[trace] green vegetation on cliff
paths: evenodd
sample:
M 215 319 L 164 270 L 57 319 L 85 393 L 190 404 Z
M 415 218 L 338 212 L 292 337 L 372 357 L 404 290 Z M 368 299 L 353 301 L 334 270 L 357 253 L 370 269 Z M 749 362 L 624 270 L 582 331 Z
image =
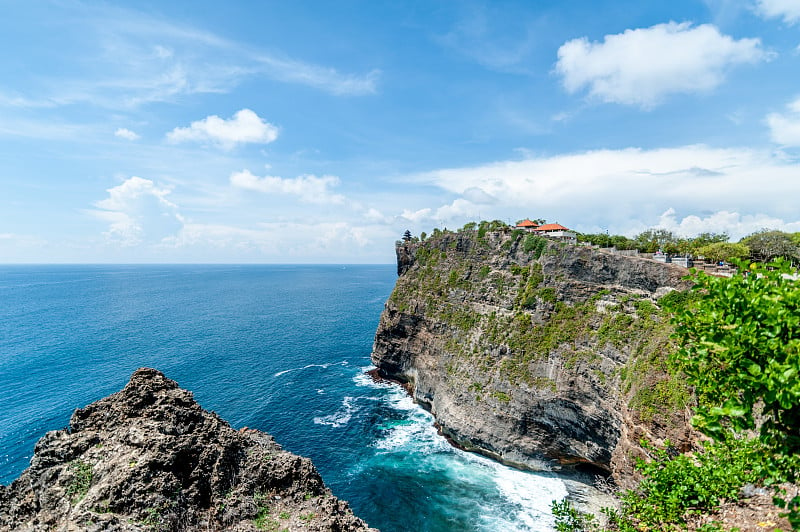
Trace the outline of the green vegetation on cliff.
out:
M 535 389 L 555 391 L 556 381 L 541 372 L 541 363 L 560 363 L 566 370 L 587 370 L 598 385 L 613 388 L 618 379 L 634 415 L 647 422 L 656 419 L 669 423 L 667 414 L 682 409 L 689 399 L 688 389 L 682 381 L 673 377 L 666 352 L 672 349 L 670 313 L 645 294 L 616 292 L 600 287 L 580 297 L 565 297 L 561 290 L 566 280 L 564 272 L 544 272 L 543 258 L 554 260 L 567 251 L 566 245 L 521 231 L 491 232 L 499 222 L 469 224 L 457 232 L 435 232 L 425 243 L 414 243 L 414 269 L 409 277 L 399 280 L 389 302 L 400 312 L 414 312 L 449 329 L 451 336 L 447 343 L 448 373 L 453 379 L 462 378 L 468 387 L 480 379 L 481 389 L 523 384 Z M 626 352 L 627 363 L 618 367 L 598 364 L 598 352 Z M 480 400 L 488 396 L 476 390 L 474 396 Z
M 684 530 L 702 514 L 714 514 L 722 502 L 740 500 L 742 487 L 747 483 L 777 487 L 775 502 L 786 511 L 785 515 L 793 529 L 800 529 L 800 500 L 795 483 L 800 475 L 800 340 L 800 283 L 786 261 L 753 267 L 746 273 L 727 278 L 696 273 L 694 297 L 674 304 L 684 303 L 675 316 L 676 336 L 681 348 L 670 357 L 695 391 L 697 398 L 693 425 L 712 439 L 691 455 L 678 453 L 673 449 L 651 449 L 649 460 L 639 462 L 638 467 L 644 477 L 637 488 L 623 493 L 621 509 L 607 511 L 612 529 L 627 531 L 650 530 Z M 598 528 L 594 519 L 578 514 L 565 503 L 559 503 L 553 508 L 559 517 L 559 530 L 581 530 Z M 723 530 L 723 524 L 707 517 L 703 530 Z M 775 525 L 762 520 L 762 528 Z
M 642 259 L 615 256 L 585 247 L 563 244 L 490 222 L 468 225 L 458 232 L 436 231 L 427 241 L 405 244 L 406 267 L 387 305 L 386 327 L 404 324 L 391 356 L 411 357 L 394 363 L 396 368 L 414 368 L 404 379 L 425 378 L 421 399 L 435 407 L 436 397 L 447 396 L 446 407 L 461 409 L 450 423 L 474 422 L 482 415 L 504 420 L 500 429 L 481 423 L 481 433 L 459 426 L 471 448 L 493 448 L 494 441 L 519 446 L 529 434 L 540 432 L 567 441 L 554 455 L 601 465 L 621 479 L 643 478 L 636 488 L 621 493 L 621 508 L 607 511 L 611 527 L 620 530 L 719 529 L 710 513 L 738 498 L 743 484 L 792 486 L 800 467 L 800 290 L 786 264 L 763 265 L 729 279 L 696 274 L 694 292 L 676 269 Z M 692 244 L 732 256 L 744 253 L 724 235 L 702 235 Z M 559 503 L 563 527 L 571 519 L 575 530 L 598 528 L 598 523 Z M 779 495 L 793 525 L 798 528 L 798 499 L 791 490 Z M 686 424 L 693 411 L 695 427 L 713 439 L 701 444 Z M 579 448 L 588 439 L 607 450 L 605 454 Z M 537 424 L 551 407 L 558 413 Z M 503 431 L 515 431 L 513 440 L 503 440 Z M 563 413 L 577 418 L 560 425 Z M 774 235 L 759 235 L 765 247 Z M 655 233 L 646 236 L 656 240 L 670 235 Z M 656 442 L 637 442 L 642 435 Z M 574 440 L 563 434 L 577 430 Z M 625 436 L 615 428 L 625 424 Z M 414 357 L 426 358 L 418 367 Z

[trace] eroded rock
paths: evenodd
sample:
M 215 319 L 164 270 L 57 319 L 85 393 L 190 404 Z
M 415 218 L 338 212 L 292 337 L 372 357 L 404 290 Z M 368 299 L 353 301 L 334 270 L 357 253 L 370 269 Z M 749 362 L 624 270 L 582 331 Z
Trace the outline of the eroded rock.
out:
M 103 530 L 124 531 L 157 530 L 266 530 L 373 531 L 327 489 L 311 461 L 284 451 L 268 434 L 250 429 L 234 430 L 216 414 L 203 410 L 188 392 L 154 369 L 143 368 L 136 371 L 123 390 L 73 413 L 69 429 L 49 432 L 37 443 L 30 467 L 9 486 L 0 486 L 0 530 L 42 531 Z

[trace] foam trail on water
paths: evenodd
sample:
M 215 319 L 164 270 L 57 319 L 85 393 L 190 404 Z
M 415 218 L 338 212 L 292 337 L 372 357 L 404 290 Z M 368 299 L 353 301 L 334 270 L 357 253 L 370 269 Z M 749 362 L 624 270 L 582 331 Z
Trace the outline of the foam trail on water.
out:
M 335 413 L 321 417 L 313 417 L 313 423 L 321 425 L 328 425 L 332 427 L 337 428 L 347 424 L 351 419 L 353 414 L 358 408 L 354 404 L 354 398 L 346 395 L 343 400 L 342 405 Z
M 348 361 L 343 361 L 334 363 L 313 364 L 309 364 L 302 367 L 295 368 L 291 368 L 286 370 L 280 371 L 274 374 L 274 377 L 279 377 L 290 372 L 303 370 L 308 369 L 313 367 L 317 367 L 327 369 L 332 366 L 344 366 L 348 365 Z

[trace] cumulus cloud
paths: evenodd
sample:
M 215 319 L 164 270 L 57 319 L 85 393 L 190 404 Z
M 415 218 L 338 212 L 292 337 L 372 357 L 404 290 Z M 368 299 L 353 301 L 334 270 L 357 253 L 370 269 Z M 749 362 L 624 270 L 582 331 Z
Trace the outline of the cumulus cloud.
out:
M 785 113 L 772 113 L 768 115 L 766 120 L 770 130 L 772 140 L 777 143 L 785 146 L 800 147 L 800 96 L 787 105 Z
M 88 211 L 91 215 L 108 223 L 110 228 L 104 234 L 108 239 L 123 246 L 134 246 L 148 242 L 159 242 L 180 230 L 183 220 L 178 211 L 178 207 L 166 198 L 172 190 L 165 187 L 159 187 L 152 181 L 134 175 L 118 186 L 107 189 L 108 197 L 94 203 L 96 209 Z
M 209 116 L 204 119 L 193 122 L 187 127 L 177 127 L 166 135 L 170 143 L 192 142 L 211 143 L 216 144 L 225 149 L 231 149 L 238 144 L 247 143 L 269 144 L 278 138 L 278 128 L 259 117 L 256 113 L 249 109 L 241 109 L 230 119 L 226 120 L 214 115 Z
M 485 204 L 487 205 L 496 203 L 497 199 L 492 196 L 479 187 L 471 187 L 463 191 L 463 197 L 467 200 L 474 204 Z
M 702 216 L 694 215 L 688 215 L 679 220 L 676 213 L 675 209 L 670 208 L 661 215 L 656 225 L 682 236 L 694 236 L 702 232 L 727 233 L 735 240 L 765 228 L 774 229 L 790 232 L 800 231 L 800 221 L 788 222 L 781 218 L 763 214 L 743 215 L 737 212 L 721 211 Z
M 230 182 L 234 187 L 269 194 L 280 194 L 295 195 L 302 201 L 307 203 L 328 204 L 332 203 L 339 204 L 344 202 L 344 196 L 332 193 L 331 188 L 340 185 L 340 180 L 337 176 L 326 175 L 319 177 L 312 175 L 304 175 L 294 178 L 284 178 L 272 176 L 257 177 L 246 169 L 240 172 L 233 173 L 230 177 Z
M 623 233 L 635 232 L 658 224 L 662 214 L 672 208 L 683 217 L 701 215 L 696 226 L 710 225 L 733 233 L 744 228 L 750 221 L 754 224 L 770 219 L 781 220 L 784 225 L 795 223 L 799 218 L 795 198 L 800 197 L 800 165 L 773 152 L 744 149 L 721 149 L 697 145 L 673 148 L 645 150 L 636 148 L 591 151 L 547 157 L 530 157 L 521 160 L 503 161 L 472 167 L 443 169 L 415 176 L 417 180 L 437 186 L 458 199 L 435 210 L 424 209 L 402 213 L 409 221 L 443 219 L 454 225 L 473 218 L 480 208 L 480 218 L 517 219 L 527 216 L 547 218 L 582 231 L 610 230 Z M 465 191 L 477 186 L 498 200 L 496 204 L 476 206 L 463 197 Z M 736 223 L 724 217 L 709 218 L 710 213 L 733 212 L 747 222 Z
M 391 223 L 392 219 L 386 216 L 380 211 L 373 207 L 371 207 L 362 213 L 363 218 L 367 221 L 374 224 L 379 224 L 383 225 Z
M 417 226 L 431 225 L 440 226 L 447 226 L 462 220 L 477 220 L 487 217 L 481 215 L 480 206 L 462 197 L 459 197 L 451 202 L 440 206 L 436 208 L 424 208 L 416 210 L 404 209 L 398 216 L 399 222 L 410 222 Z
M 423 208 L 418 210 L 413 211 L 409 209 L 404 209 L 399 216 L 404 220 L 409 221 L 416 224 L 429 222 L 434 219 L 431 208 Z
M 757 0 L 756 6 L 756 10 L 763 18 L 782 18 L 784 22 L 791 25 L 800 21 L 800 1 L 796 0 Z
M 641 29 L 630 29 L 620 34 L 606 35 L 603 42 L 591 42 L 585 37 L 568 41 L 559 48 L 556 72 L 562 76 L 564 88 L 572 94 L 587 87 L 590 95 L 603 101 L 642 106 L 648 108 L 657 105 L 666 96 L 673 93 L 708 92 L 722 83 L 728 69 L 737 64 L 758 62 L 768 58 L 768 54 L 763 50 L 759 39 L 745 38 L 738 40 L 723 34 L 713 25 L 705 24 L 694 27 L 688 22 L 680 23 L 670 22 Z
M 133 131 L 126 128 L 119 128 L 115 131 L 114 135 L 117 137 L 132 141 L 134 141 L 140 138 L 140 135 L 139 135 Z

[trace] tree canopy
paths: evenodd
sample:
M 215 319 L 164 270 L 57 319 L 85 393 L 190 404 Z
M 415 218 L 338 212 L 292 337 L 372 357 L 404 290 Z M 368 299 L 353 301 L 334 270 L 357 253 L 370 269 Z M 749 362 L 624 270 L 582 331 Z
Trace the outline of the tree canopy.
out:
M 778 258 L 786 258 L 792 260 L 800 259 L 800 249 L 791 234 L 780 231 L 770 230 L 762 230 L 743 238 L 741 242 L 750 248 L 752 256 L 755 260 L 768 261 Z
M 695 253 L 707 259 L 718 261 L 730 262 L 736 260 L 742 260 L 747 259 L 750 255 L 750 250 L 746 245 L 738 243 L 720 242 L 715 242 L 696 249 Z

